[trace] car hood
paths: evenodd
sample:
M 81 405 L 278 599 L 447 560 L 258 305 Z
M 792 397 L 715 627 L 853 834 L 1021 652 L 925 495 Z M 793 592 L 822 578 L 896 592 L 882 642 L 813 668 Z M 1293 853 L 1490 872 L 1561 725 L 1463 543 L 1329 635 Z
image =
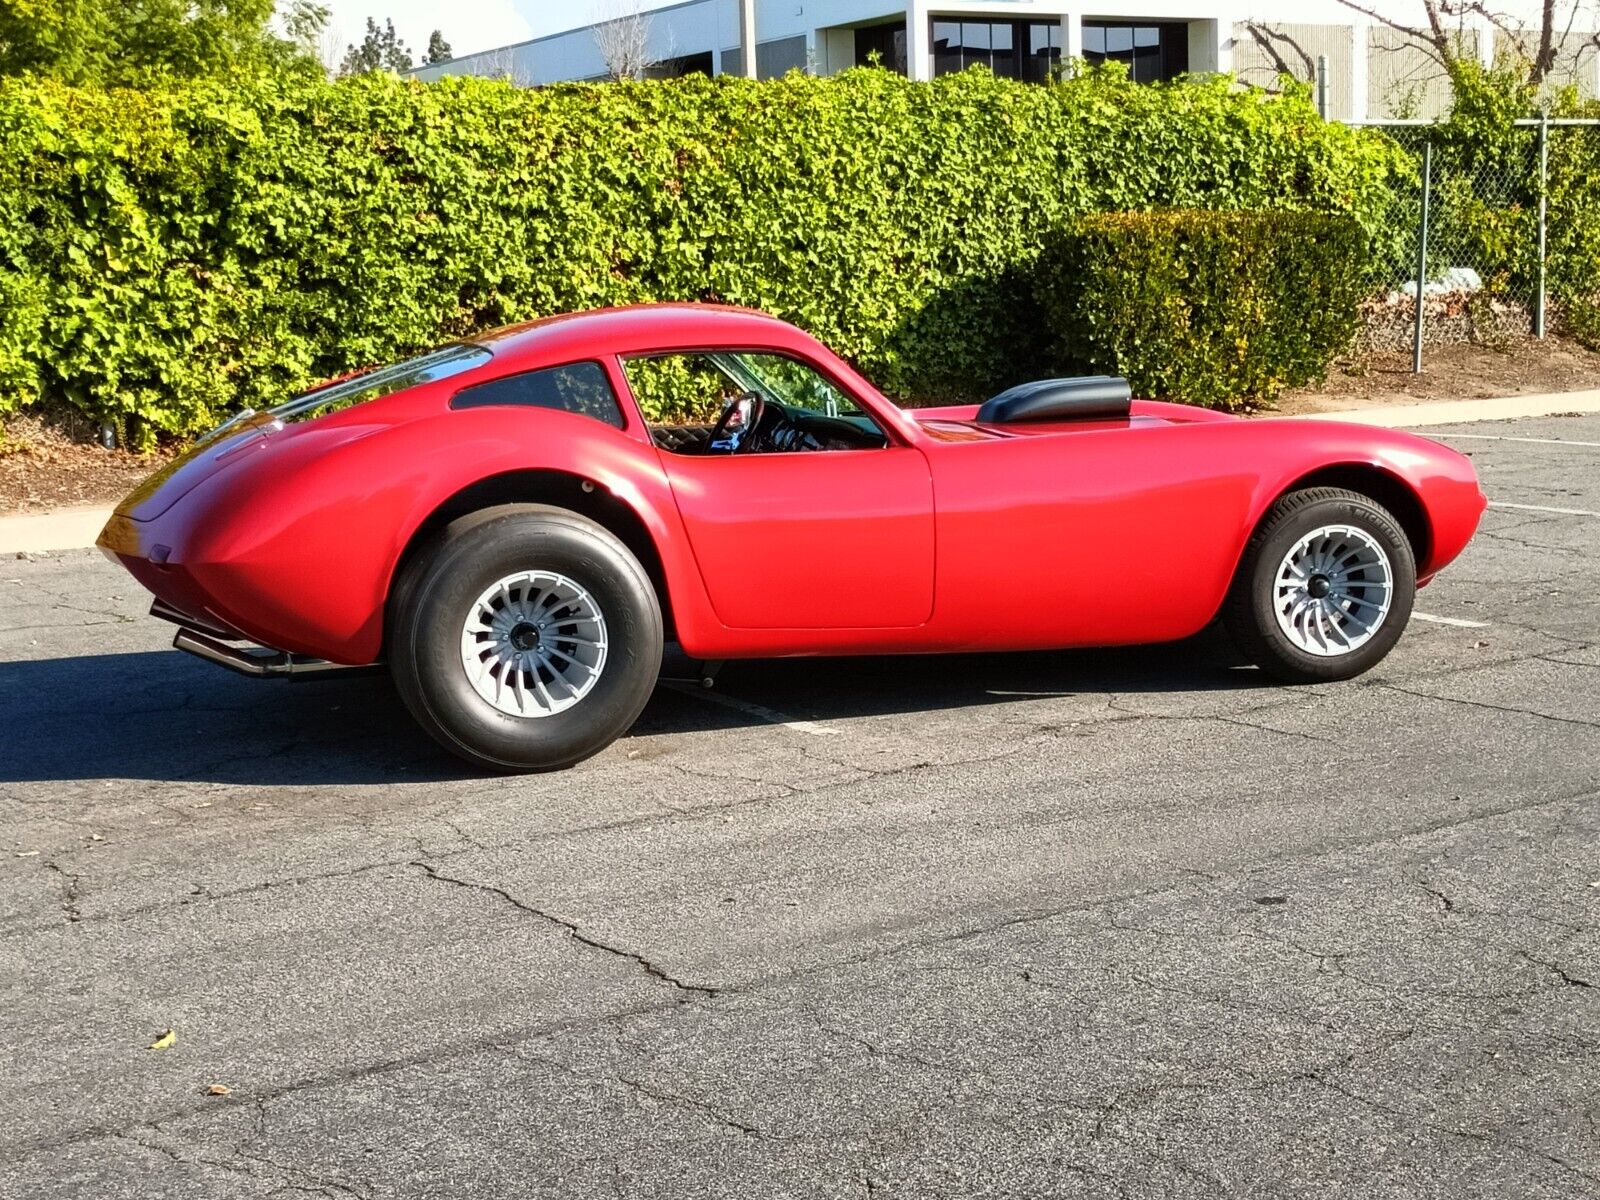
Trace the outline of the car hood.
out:
M 966 441 L 1048 436 L 1069 436 L 1073 434 L 1239 421 L 1239 416 L 1192 406 L 1145 400 L 1134 400 L 1128 418 L 1086 419 L 993 423 L 977 422 L 978 405 L 909 408 L 906 412 L 924 432 L 937 439 L 947 441 Z

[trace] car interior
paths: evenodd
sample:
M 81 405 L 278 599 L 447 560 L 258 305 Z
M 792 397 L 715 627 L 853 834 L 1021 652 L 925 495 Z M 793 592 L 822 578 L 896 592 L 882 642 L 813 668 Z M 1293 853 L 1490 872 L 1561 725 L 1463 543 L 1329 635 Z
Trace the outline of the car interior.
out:
M 685 455 L 714 455 L 882 448 L 888 441 L 882 430 L 848 395 L 807 364 L 773 352 L 719 351 L 635 357 L 623 362 L 630 386 L 643 406 L 667 414 L 673 419 L 651 425 L 652 440 L 662 449 Z

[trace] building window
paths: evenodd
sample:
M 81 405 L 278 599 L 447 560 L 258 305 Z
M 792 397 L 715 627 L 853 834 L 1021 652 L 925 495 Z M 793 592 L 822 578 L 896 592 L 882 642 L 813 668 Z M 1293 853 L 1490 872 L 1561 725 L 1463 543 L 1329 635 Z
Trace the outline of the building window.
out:
M 932 27 L 934 75 L 943 75 L 977 65 L 987 66 L 997 76 L 1046 83 L 1061 60 L 1061 31 L 1059 21 L 987 20 L 972 21 L 934 20 Z
M 1188 70 L 1188 26 L 1183 23 L 1132 24 L 1104 21 L 1083 21 L 1084 60 L 1092 65 L 1115 60 L 1127 64 L 1133 81 L 1146 83 L 1175 78 Z
M 906 25 L 902 22 L 855 29 L 855 66 L 871 65 L 875 53 L 878 65 L 904 76 L 907 72 Z
M 644 73 L 646 78 L 657 79 L 682 77 L 691 74 L 712 75 L 713 55 L 710 50 L 701 53 L 665 59 L 646 67 Z

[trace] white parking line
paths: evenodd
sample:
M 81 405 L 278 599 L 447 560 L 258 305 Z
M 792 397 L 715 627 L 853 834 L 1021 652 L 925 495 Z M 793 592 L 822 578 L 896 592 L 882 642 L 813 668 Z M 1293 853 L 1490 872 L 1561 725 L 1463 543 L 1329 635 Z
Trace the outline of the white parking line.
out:
M 1441 616 L 1413 610 L 1411 615 L 1413 619 L 1448 626 L 1466 628 L 1487 628 L 1490 623 L 1464 619 Z
M 1488 506 L 1492 508 L 1543 512 L 1561 515 L 1571 515 L 1591 517 L 1600 517 L 1600 511 L 1576 509 L 1495 501 L 1489 501 Z
M 1427 436 L 1438 439 L 1477 440 L 1486 440 L 1582 447 L 1600 448 L 1600 442 L 1547 438 L 1524 437 L 1497 435 L 1477 435 L 1431 432 Z
M 674 681 L 665 681 L 660 685 L 681 694 L 712 702 L 757 718 L 766 722 L 799 732 L 817 736 L 837 736 L 841 731 L 835 727 L 818 722 L 795 719 L 785 714 L 758 704 L 740 699 L 715 690 Z

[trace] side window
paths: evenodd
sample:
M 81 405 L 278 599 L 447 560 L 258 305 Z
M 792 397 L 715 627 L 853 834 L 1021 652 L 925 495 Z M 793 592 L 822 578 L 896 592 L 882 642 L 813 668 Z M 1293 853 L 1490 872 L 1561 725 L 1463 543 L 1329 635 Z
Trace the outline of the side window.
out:
M 563 410 L 592 417 L 620 429 L 625 423 L 621 407 L 602 366 L 593 361 L 570 364 L 503 377 L 463 389 L 452 398 L 450 406 L 455 409 L 495 406 L 537 407 Z
M 888 443 L 883 431 L 847 394 L 805 361 L 766 351 L 717 350 L 624 358 L 623 366 L 630 387 L 659 447 L 681 454 L 709 454 L 721 452 L 786 452 L 880 448 Z M 712 436 L 713 428 L 734 401 L 753 404 L 755 425 L 742 434 Z
M 717 421 L 725 404 L 746 390 L 714 367 L 706 355 L 694 353 L 627 358 L 623 360 L 624 371 L 630 387 L 648 423 L 665 426 L 709 426 Z

